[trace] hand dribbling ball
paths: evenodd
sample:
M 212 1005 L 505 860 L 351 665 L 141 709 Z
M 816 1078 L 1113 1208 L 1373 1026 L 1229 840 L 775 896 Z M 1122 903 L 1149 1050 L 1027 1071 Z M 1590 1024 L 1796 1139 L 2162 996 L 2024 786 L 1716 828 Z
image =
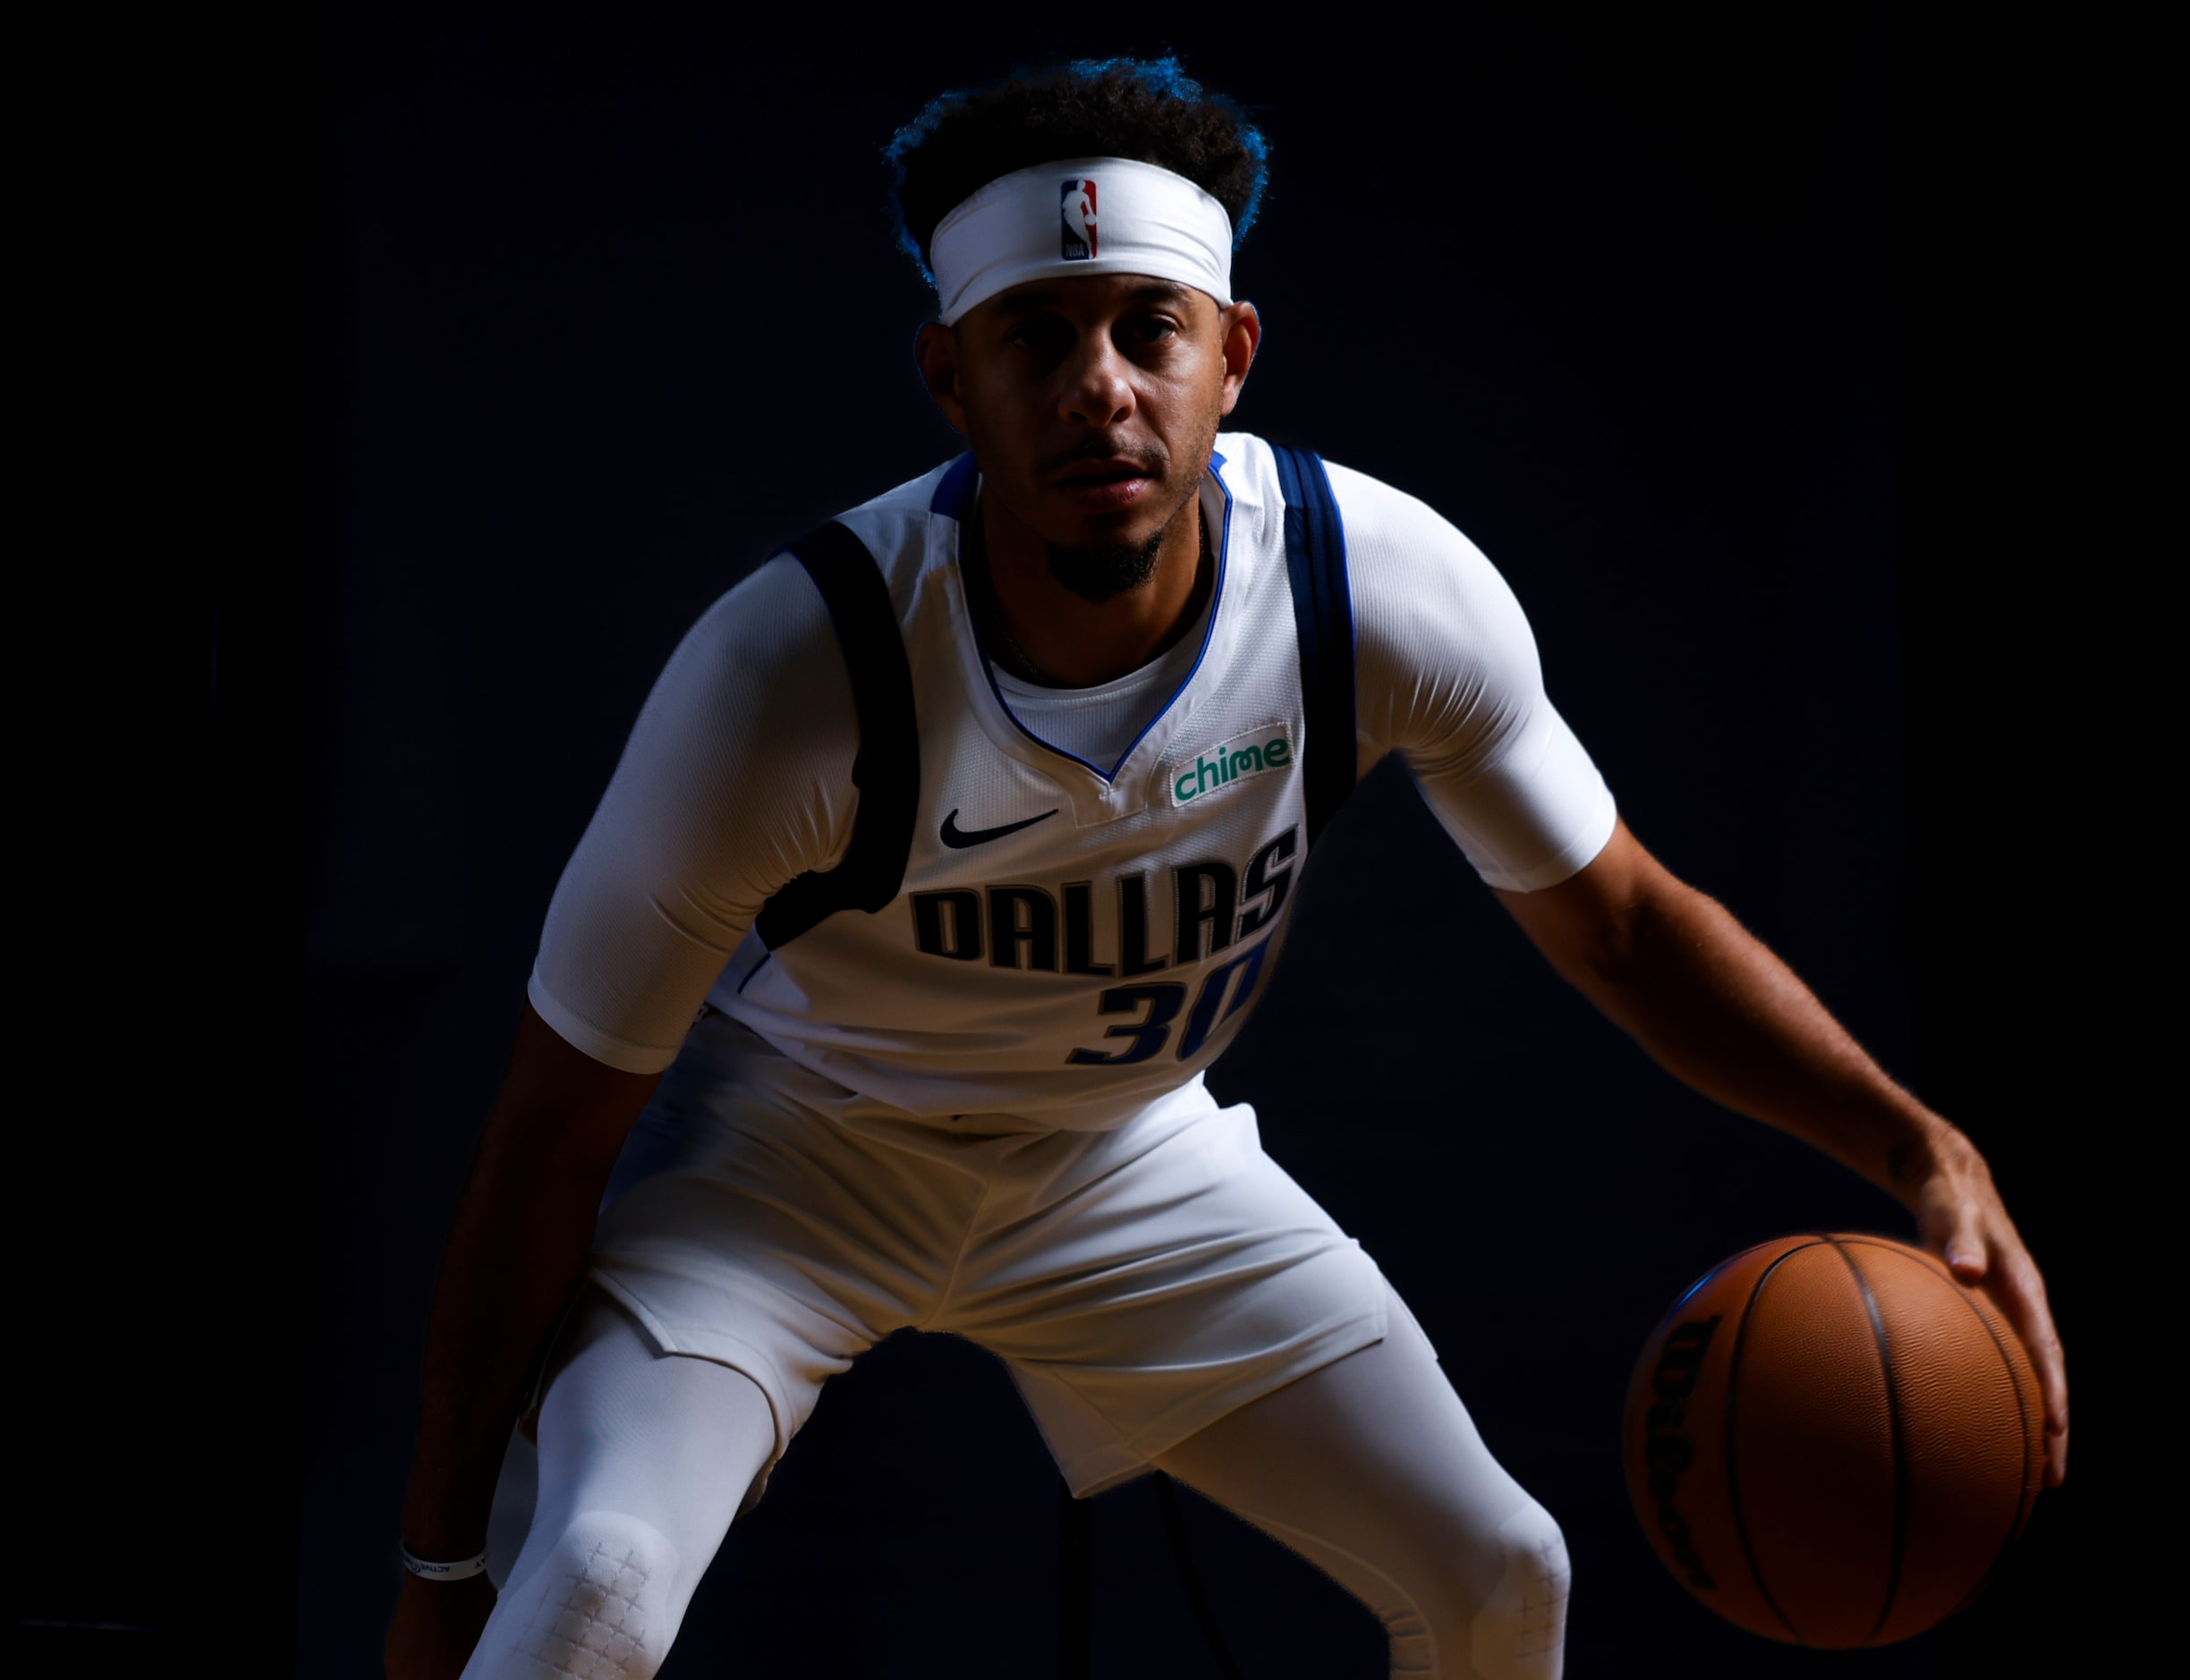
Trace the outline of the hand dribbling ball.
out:
M 1777 1641 L 1829 1649 L 1888 1644 L 1929 1629 L 1976 1595 L 2033 1508 L 2045 1464 L 2042 1405 L 2034 1372 L 2016 1336 L 1989 1298 L 1957 1283 L 1940 1260 L 1906 1243 L 1870 1235 L 1818 1234 L 1787 1237 L 1744 1251 L 1706 1274 L 1676 1302 L 1646 1345 L 1629 1388 L 1622 1434 L 1628 1487 L 1647 1536 L 1662 1561 L 1699 1600 L 1737 1626 Z

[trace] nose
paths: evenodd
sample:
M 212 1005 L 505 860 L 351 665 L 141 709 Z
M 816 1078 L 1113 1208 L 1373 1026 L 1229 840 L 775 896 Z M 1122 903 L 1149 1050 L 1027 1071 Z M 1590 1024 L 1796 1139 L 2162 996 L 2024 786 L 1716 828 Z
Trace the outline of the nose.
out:
M 1133 414 L 1134 404 L 1128 364 L 1108 333 L 1083 333 L 1063 369 L 1058 409 L 1063 418 L 1099 429 L 1120 424 Z

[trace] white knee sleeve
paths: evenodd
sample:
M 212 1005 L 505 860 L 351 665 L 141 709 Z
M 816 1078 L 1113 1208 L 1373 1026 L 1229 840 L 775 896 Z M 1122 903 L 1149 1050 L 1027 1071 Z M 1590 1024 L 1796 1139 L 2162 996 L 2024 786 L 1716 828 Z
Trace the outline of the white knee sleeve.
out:
M 1571 1567 L 1561 1532 L 1548 1512 L 1532 1500 L 1506 1520 L 1498 1532 L 1507 1563 L 1502 1580 L 1473 1616 L 1471 1659 L 1479 1680 L 1558 1680 L 1563 1667 L 1563 1635 Z
M 665 1659 L 687 1594 L 680 1591 L 681 1555 L 662 1532 L 636 1517 L 613 1511 L 587 1511 L 570 1521 L 540 1565 L 497 1609 L 465 1673 L 465 1680 L 650 1680 Z

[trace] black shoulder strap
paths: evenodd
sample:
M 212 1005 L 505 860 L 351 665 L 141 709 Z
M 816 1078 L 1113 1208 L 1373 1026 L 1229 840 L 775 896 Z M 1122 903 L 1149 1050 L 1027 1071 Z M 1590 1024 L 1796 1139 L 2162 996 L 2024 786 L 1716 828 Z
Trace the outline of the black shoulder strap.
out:
M 852 777 L 860 793 L 852 836 L 842 861 L 831 870 L 802 874 L 768 899 L 756 921 L 757 931 L 769 950 L 778 949 L 839 910 L 881 911 L 899 895 L 907 864 L 920 792 L 919 746 L 912 676 L 896 614 L 880 569 L 862 541 L 841 522 L 832 522 L 787 547 L 810 575 L 828 607 L 851 681 L 860 739 Z
M 1303 756 L 1311 847 L 1353 789 L 1356 775 L 1354 644 L 1343 526 L 1321 459 L 1311 452 L 1272 445 L 1285 506 L 1284 522 L 1287 570 L 1294 600 L 1307 740 Z

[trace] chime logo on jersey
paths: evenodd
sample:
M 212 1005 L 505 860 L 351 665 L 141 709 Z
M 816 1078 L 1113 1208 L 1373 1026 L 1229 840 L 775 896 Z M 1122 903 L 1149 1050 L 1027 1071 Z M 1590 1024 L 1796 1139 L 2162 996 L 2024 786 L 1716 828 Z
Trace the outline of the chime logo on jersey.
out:
M 1097 182 L 1091 179 L 1067 179 L 1062 184 L 1061 210 L 1062 259 L 1068 261 L 1091 260 L 1098 255 L 1097 209 Z
M 1289 768 L 1294 761 L 1288 725 L 1281 724 L 1246 732 L 1217 746 L 1197 751 L 1189 758 L 1173 760 L 1165 766 L 1164 774 L 1173 808 L 1197 802 L 1242 780 Z

